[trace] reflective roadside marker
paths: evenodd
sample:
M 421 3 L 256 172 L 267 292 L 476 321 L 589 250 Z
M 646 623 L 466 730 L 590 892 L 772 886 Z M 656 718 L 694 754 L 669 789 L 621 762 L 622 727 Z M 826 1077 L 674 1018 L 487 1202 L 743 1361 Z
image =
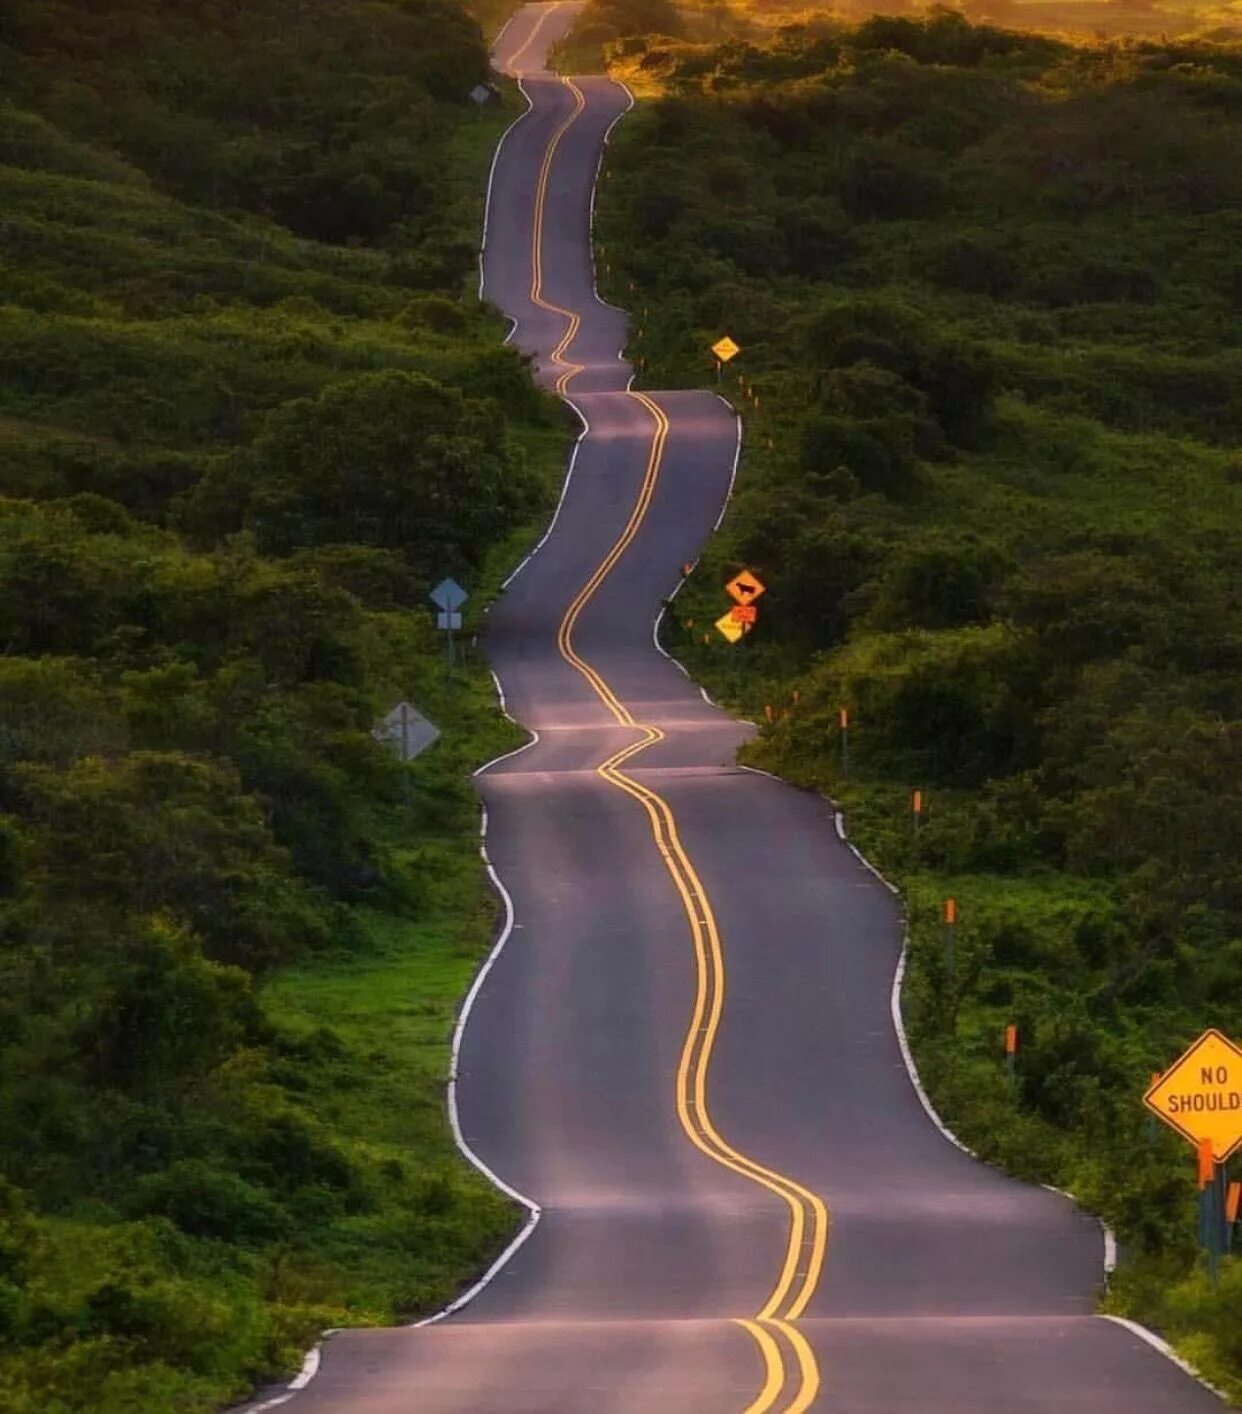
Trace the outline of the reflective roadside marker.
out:
M 1208 1137 L 1200 1141 L 1197 1152 L 1198 1186 L 1201 1190 L 1206 1188 L 1214 1179 L 1215 1162 L 1212 1143 Z
M 774 718 L 773 709 L 770 703 L 765 706 L 765 715 L 766 719 L 770 724 Z
M 849 729 L 849 716 L 848 709 L 842 705 L 839 711 L 839 725 L 842 731 Z
M 912 811 L 916 817 L 923 813 L 923 796 L 921 790 L 915 789 L 912 794 Z
M 682 567 L 683 578 L 688 578 L 693 571 L 694 567 L 693 563 L 685 563 Z
M 947 898 L 944 902 L 944 920 L 947 925 L 952 925 L 956 923 L 957 919 L 957 910 L 956 901 L 952 898 Z
M 1005 1049 L 1007 1055 L 1012 1055 L 1016 1053 L 1018 1032 L 1016 1024 L 1007 1024 L 1005 1035 Z

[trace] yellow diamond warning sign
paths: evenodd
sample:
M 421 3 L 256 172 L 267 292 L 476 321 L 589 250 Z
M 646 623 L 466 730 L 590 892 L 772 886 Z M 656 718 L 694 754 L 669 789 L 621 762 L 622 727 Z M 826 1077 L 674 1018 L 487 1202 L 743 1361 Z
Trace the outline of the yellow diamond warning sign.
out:
M 734 619 L 731 610 L 716 621 L 715 627 L 731 644 L 739 641 L 749 629 L 749 625 Z
M 750 570 L 743 570 L 725 585 L 726 592 L 740 605 L 749 605 L 766 591 L 766 586 Z
M 727 334 L 711 346 L 711 352 L 723 363 L 727 363 L 742 350 Z
M 1210 1141 L 1214 1158 L 1223 1163 L 1242 1143 L 1242 1051 L 1220 1032 L 1208 1030 L 1146 1091 L 1144 1104 L 1197 1147 L 1202 1141 Z

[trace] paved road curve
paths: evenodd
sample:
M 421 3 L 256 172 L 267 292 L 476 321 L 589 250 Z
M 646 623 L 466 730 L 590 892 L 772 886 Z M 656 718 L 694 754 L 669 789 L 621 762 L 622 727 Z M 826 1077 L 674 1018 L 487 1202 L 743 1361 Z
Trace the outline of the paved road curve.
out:
M 840 843 L 825 803 L 730 763 L 746 730 L 713 708 L 652 642 L 653 616 L 714 525 L 730 485 L 737 433 L 733 414 L 711 393 L 627 394 L 624 315 L 596 300 L 590 263 L 589 202 L 601 144 L 629 98 L 602 77 L 565 82 L 539 70 L 548 42 L 567 29 L 572 6 L 540 5 L 523 10 L 498 41 L 496 64 L 523 76 L 533 110 L 508 134 L 495 169 L 484 267 L 486 295 L 517 320 L 515 339 L 589 423 L 553 532 L 492 613 L 488 647 L 512 712 L 539 740 L 482 777 L 493 861 L 512 894 L 518 925 L 479 994 L 463 1037 L 459 1093 L 462 1130 L 482 1161 L 542 1207 L 542 1219 L 502 1272 L 456 1315 L 423 1329 L 352 1332 L 331 1339 L 318 1377 L 295 1399 L 302 1414 L 691 1414 L 821 1410 L 844 1414 L 1188 1414 L 1221 1408 L 1217 1400 L 1128 1330 L 1091 1315 L 1103 1259 L 1099 1225 L 1054 1194 L 1010 1181 L 955 1149 L 926 1119 L 904 1068 L 889 1009 L 901 930 L 892 898 Z

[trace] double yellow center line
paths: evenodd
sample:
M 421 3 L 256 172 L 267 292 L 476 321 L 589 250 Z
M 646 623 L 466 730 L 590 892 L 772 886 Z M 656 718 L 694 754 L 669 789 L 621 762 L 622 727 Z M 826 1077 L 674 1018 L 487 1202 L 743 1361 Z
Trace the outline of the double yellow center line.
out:
M 813 1349 L 793 1322 L 806 1310 L 823 1270 L 829 1223 L 824 1201 L 805 1186 L 741 1153 L 721 1136 L 710 1115 L 707 1092 L 708 1072 L 724 1009 L 725 967 L 719 928 L 707 893 L 679 837 L 676 817 L 664 798 L 619 768 L 667 735 L 656 725 L 637 721 L 600 673 L 573 648 L 573 631 L 582 612 L 634 540 L 648 512 L 660 475 L 670 423 L 661 407 L 644 392 L 628 393 L 650 413 L 655 429 L 641 486 L 627 523 L 605 556 L 570 604 L 558 628 L 557 645 L 562 657 L 585 678 L 618 723 L 640 733 L 639 739 L 615 752 L 596 768 L 599 777 L 637 800 L 647 813 L 654 841 L 681 899 L 690 928 L 696 962 L 696 995 L 676 1075 L 676 1112 L 689 1141 L 716 1162 L 776 1194 L 789 1208 L 790 1226 L 781 1270 L 766 1301 L 754 1318 L 737 1320 L 756 1342 L 764 1364 L 764 1385 L 744 1414 L 764 1414 L 779 1402 L 789 1381 L 778 1333 L 792 1350 L 797 1369 L 796 1384 L 784 1414 L 800 1414 L 812 1406 L 821 1384 Z M 582 367 L 565 357 L 580 328 L 580 314 L 543 298 L 543 232 L 551 168 L 558 145 L 586 106 L 583 93 L 570 79 L 561 79 L 573 98 L 573 107 L 549 138 L 536 184 L 530 298 L 537 307 L 565 318 L 566 328 L 550 359 L 559 369 L 554 388 L 562 396 Z

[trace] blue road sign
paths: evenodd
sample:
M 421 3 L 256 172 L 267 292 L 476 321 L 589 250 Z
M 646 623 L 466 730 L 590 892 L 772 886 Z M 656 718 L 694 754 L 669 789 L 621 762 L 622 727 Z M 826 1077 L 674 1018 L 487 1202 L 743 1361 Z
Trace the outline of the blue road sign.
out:
M 467 600 L 470 595 L 453 579 L 449 577 L 441 581 L 430 593 L 431 601 L 444 613 L 455 613 Z

